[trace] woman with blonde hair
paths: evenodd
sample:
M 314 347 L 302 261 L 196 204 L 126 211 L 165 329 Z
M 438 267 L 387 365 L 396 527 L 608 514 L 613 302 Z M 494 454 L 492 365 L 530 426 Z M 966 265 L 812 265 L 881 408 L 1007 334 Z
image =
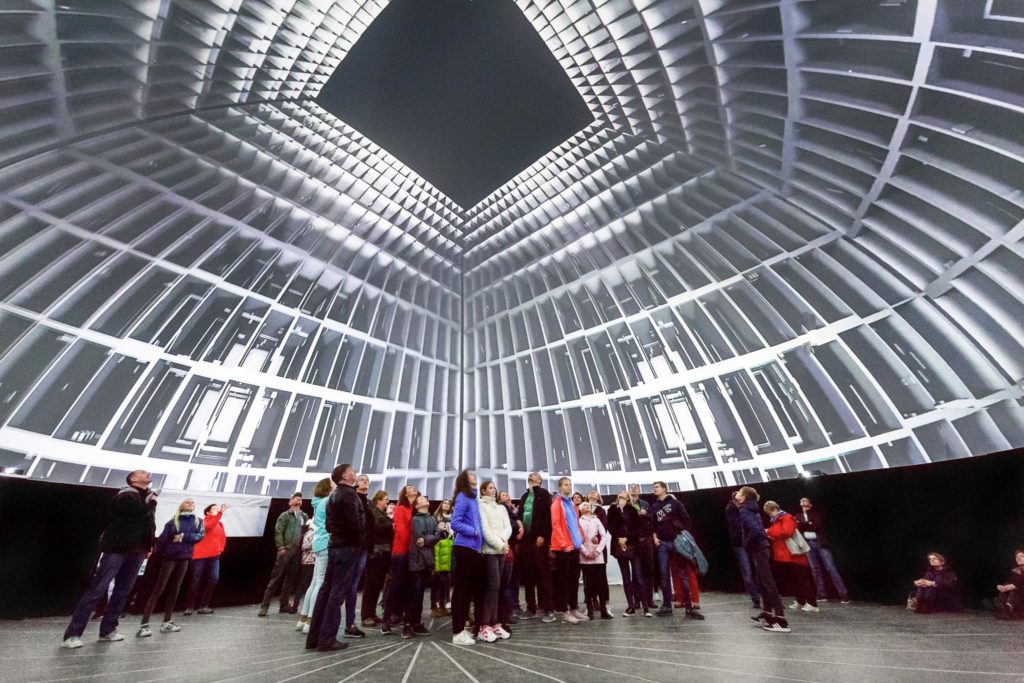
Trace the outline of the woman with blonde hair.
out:
M 313 571 L 311 581 L 301 600 L 300 614 L 296 628 L 304 633 L 308 634 L 313 609 L 316 603 L 317 595 L 323 583 L 327 571 L 329 534 L 326 529 L 326 504 L 335 486 L 334 482 L 328 476 L 317 482 L 314 489 L 312 502 L 313 512 L 313 517 L 310 524 L 313 530 L 312 540 L 309 550 L 313 556 Z
M 172 621 L 174 607 L 177 601 L 181 584 L 192 558 L 194 547 L 204 536 L 203 523 L 197 519 L 194 513 L 196 505 L 191 498 L 187 498 L 180 504 L 173 517 L 165 525 L 156 542 L 162 561 L 154 587 L 145 605 L 141 623 L 135 637 L 141 638 L 152 636 L 149 626 L 149 620 L 161 595 L 165 595 L 164 608 L 164 621 L 160 629 L 160 633 L 175 633 L 182 629 Z
M 484 575 L 486 583 L 479 625 L 478 639 L 485 642 L 494 642 L 499 639 L 506 639 L 511 636 L 499 621 L 498 608 L 502 572 L 511 534 L 511 525 L 506 508 L 497 502 L 497 490 L 493 481 L 487 480 L 480 486 L 479 509 L 483 539 L 482 552 L 484 564 Z

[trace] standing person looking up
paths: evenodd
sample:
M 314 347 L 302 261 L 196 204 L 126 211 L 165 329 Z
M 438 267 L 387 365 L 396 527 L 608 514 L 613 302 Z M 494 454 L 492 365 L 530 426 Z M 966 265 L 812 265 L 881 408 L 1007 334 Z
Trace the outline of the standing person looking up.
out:
M 420 494 L 415 501 L 415 511 L 412 520 L 411 545 L 409 555 L 409 568 L 410 598 L 405 614 L 405 623 L 401 636 L 407 639 L 417 635 L 428 635 L 428 631 L 422 622 L 422 614 L 424 591 L 434 563 L 434 547 L 439 539 L 436 519 L 429 512 L 429 499 Z
M 765 630 L 776 632 L 790 632 L 788 622 L 784 616 L 784 610 L 770 564 L 771 543 L 766 533 L 758 504 L 759 496 L 754 488 L 745 485 L 738 492 L 741 529 L 743 536 L 743 546 L 751 560 L 762 599 L 763 611 L 754 620 L 760 622 Z
M 842 604 L 850 604 L 848 592 L 835 564 L 830 548 L 823 518 L 821 512 L 815 509 L 810 499 L 805 497 L 800 499 L 801 512 L 796 515 L 797 529 L 802 533 L 810 548 L 807 557 L 809 561 L 818 601 L 827 601 L 827 593 L 824 574 L 827 572 Z
M 359 556 L 365 544 L 364 532 L 366 523 L 363 505 L 355 490 L 356 476 L 354 468 L 346 462 L 334 468 L 330 477 L 337 486 L 328 499 L 325 517 L 325 523 L 329 536 L 327 572 L 317 597 L 306 642 L 306 648 L 321 651 L 332 651 L 345 649 L 348 644 L 337 641 L 337 633 L 340 627 L 342 603 L 350 596 L 351 582 L 358 580 L 355 574 Z
M 390 635 L 393 627 L 403 616 L 409 599 L 409 563 L 408 556 L 411 540 L 413 507 L 419 493 L 415 486 L 408 484 L 402 490 L 392 519 L 394 527 L 391 549 L 391 560 L 389 578 L 385 595 L 381 631 L 382 635 Z
M 509 631 L 508 625 L 518 622 L 518 618 L 521 613 L 519 601 L 520 567 L 518 560 L 521 542 L 524 535 L 523 526 L 514 507 L 510 494 L 504 490 L 498 494 L 499 505 L 506 511 L 511 529 L 508 541 L 509 550 L 506 554 L 502 570 L 498 612 L 499 619 L 505 631 Z
M 641 536 L 638 545 L 638 554 L 641 559 L 645 588 L 647 592 L 647 603 L 653 607 L 654 602 L 653 597 L 654 587 L 657 582 L 657 571 L 654 551 L 653 536 L 653 520 L 649 503 L 641 498 L 641 490 L 638 483 L 630 483 L 628 489 L 630 501 L 638 513 L 641 529 Z
M 329 497 L 336 485 L 330 478 L 326 477 L 317 482 L 314 488 L 312 501 L 313 513 L 312 526 L 314 530 L 311 551 L 314 557 L 313 576 L 310 584 L 302 598 L 299 614 L 299 620 L 302 624 L 301 628 L 302 632 L 308 634 L 313 609 L 327 570 L 329 533 L 326 528 L 326 505 Z
M 781 571 L 790 577 L 789 583 L 793 588 L 795 595 L 795 602 L 788 607 L 792 609 L 800 609 L 806 612 L 818 612 L 814 586 L 808 559 L 805 553 L 798 553 L 790 547 L 793 538 L 798 532 L 795 518 L 787 513 L 774 501 L 766 501 L 763 509 L 770 518 L 770 525 L 765 531 L 771 542 L 773 559 Z
M 483 539 L 482 551 L 486 584 L 480 620 L 478 623 L 479 631 L 478 639 L 487 642 L 494 642 L 499 639 L 508 639 L 509 633 L 501 626 L 498 616 L 498 607 L 501 585 L 501 578 L 506 554 L 509 550 L 508 540 L 511 534 L 511 527 L 507 510 L 497 502 L 497 490 L 493 481 L 486 480 L 480 488 L 479 509 Z
M 436 618 L 450 615 L 448 604 L 450 600 L 452 554 L 453 540 L 451 536 L 452 503 L 450 499 L 443 499 L 434 514 L 440 538 L 434 547 L 435 559 L 433 576 L 431 582 L 431 616 Z
M 150 637 L 152 633 L 149 627 L 149 619 L 156 606 L 158 599 L 166 592 L 164 604 L 164 621 L 160 629 L 160 633 L 175 633 L 182 629 L 172 622 L 174 608 L 178 597 L 180 586 L 190 563 L 194 547 L 202 538 L 204 534 L 203 524 L 194 515 L 195 503 L 189 498 L 182 501 L 174 515 L 165 525 L 157 543 L 163 560 L 154 586 L 145 606 L 140 626 L 136 634 L 138 638 Z
M 300 547 L 300 575 L 297 584 L 296 598 L 300 606 L 304 603 L 306 595 L 312 584 L 315 571 L 316 556 L 312 549 L 316 530 L 314 521 L 312 517 L 304 528 L 304 532 Z M 308 634 L 308 620 L 303 618 L 303 614 L 300 607 L 300 616 L 294 629 Z
M 81 639 L 93 610 L 107 592 L 109 585 L 114 582 L 99 630 L 99 642 L 118 642 L 125 639 L 117 630 L 118 622 L 142 565 L 153 547 L 155 531 L 154 517 L 158 493 L 149 488 L 152 481 L 150 473 L 144 470 L 134 470 L 126 476 L 126 486 L 120 489 L 111 502 L 107 524 L 99 540 L 101 555 L 98 565 L 75 607 L 69 624 L 64 633 L 61 648 L 76 649 L 83 646 Z
M 198 598 L 199 602 L 198 614 L 211 614 L 215 611 L 210 606 L 213 592 L 219 579 L 220 559 L 226 545 L 226 532 L 221 521 L 223 513 L 231 506 L 227 504 L 209 504 L 204 510 L 204 536 L 194 547 L 192 558 L 192 575 L 184 615 L 189 617 L 195 609 Z M 203 588 L 200 600 L 200 588 Z
M 365 638 L 366 634 L 356 625 L 356 607 L 359 582 L 363 576 L 369 555 L 375 543 L 374 538 L 374 519 L 370 502 L 367 498 L 370 482 L 368 475 L 358 475 L 356 482 L 356 491 L 363 509 L 363 515 L 365 522 L 363 533 L 363 544 L 357 559 L 354 579 L 351 585 L 349 594 L 346 598 L 345 605 L 346 612 L 345 621 L 345 638 Z
M 608 610 L 605 595 L 607 591 L 607 579 L 604 552 L 609 540 L 608 532 L 597 516 L 592 513 L 592 503 L 585 501 L 580 505 L 581 515 L 579 522 L 582 540 L 581 556 L 580 560 L 583 577 L 587 617 L 593 619 L 596 612 L 603 619 L 614 618 Z
M 453 559 L 452 632 L 452 643 L 458 645 L 473 645 L 475 641 L 471 633 L 466 632 L 465 628 L 469 613 L 469 605 L 472 600 L 476 608 L 475 624 L 480 624 L 480 620 L 486 583 L 483 558 L 481 552 L 483 545 L 482 525 L 476 488 L 477 480 L 475 473 L 467 469 L 458 474 L 455 482 L 454 509 L 451 527 L 454 534 Z
M 606 533 L 608 529 L 608 516 L 603 506 L 603 501 L 598 490 L 592 489 L 588 492 L 585 500 L 590 503 L 591 512 L 600 522 Z M 610 594 L 606 580 L 603 586 L 604 593 L 602 597 L 606 605 L 610 600 Z M 607 543 L 603 551 L 603 564 L 607 565 L 609 552 L 610 543 Z
M 578 611 L 578 582 L 582 536 L 575 506 L 571 499 L 572 486 L 569 477 L 563 477 L 558 480 L 558 493 L 551 504 L 551 523 L 552 533 L 550 555 L 555 564 L 553 581 L 554 597 L 554 608 L 564 623 L 574 624 L 588 620 L 587 616 Z
M 549 554 L 551 531 L 551 512 L 552 496 L 542 485 L 543 480 L 539 472 L 533 472 L 528 475 L 528 489 L 520 498 L 519 519 L 523 524 L 524 534 L 521 544 L 523 579 L 527 609 L 522 618 L 531 619 L 541 616 L 545 624 L 554 621 L 552 597 L 552 580 L 549 559 Z
M 754 609 L 761 610 L 761 601 L 749 556 L 743 545 L 743 535 L 739 512 L 742 504 L 742 500 L 739 495 L 739 491 L 734 491 L 724 510 L 728 527 L 729 539 L 747 591 L 752 601 Z
M 670 494 L 665 482 L 654 482 L 653 489 L 657 499 L 651 509 L 654 523 L 653 542 L 657 550 L 663 601 L 655 616 L 661 617 L 672 616 L 672 570 L 673 564 L 681 569 L 680 575 L 683 592 L 683 599 L 687 617 L 703 621 L 703 615 L 693 608 L 690 592 L 689 578 L 685 570 L 683 558 L 675 551 L 674 542 L 676 537 L 681 531 L 689 529 L 690 519 L 683 504 Z
M 259 609 L 258 616 L 266 617 L 275 590 L 280 586 L 279 612 L 284 614 L 298 612 L 291 607 L 289 599 L 298 578 L 300 558 L 300 546 L 304 527 L 308 521 L 307 515 L 301 509 L 303 495 L 297 491 L 289 500 L 289 508 L 278 516 L 275 525 L 276 560 Z
M 389 505 L 388 493 L 382 490 L 375 493 L 371 502 L 371 507 L 373 534 L 373 548 L 367 563 L 366 580 L 363 591 L 360 612 L 362 625 L 366 627 L 376 627 L 382 623 L 377 616 L 377 604 L 390 570 L 391 554 L 391 544 L 394 532 L 393 523 L 386 511 Z
M 641 608 L 645 617 L 651 617 L 651 604 L 649 600 L 649 592 L 646 587 L 639 550 L 643 532 L 638 511 L 630 502 L 629 494 L 622 490 L 617 496 L 615 503 L 608 512 L 608 518 L 611 552 L 618 562 L 623 582 L 623 588 L 627 602 L 627 607 L 622 616 L 633 617 Z

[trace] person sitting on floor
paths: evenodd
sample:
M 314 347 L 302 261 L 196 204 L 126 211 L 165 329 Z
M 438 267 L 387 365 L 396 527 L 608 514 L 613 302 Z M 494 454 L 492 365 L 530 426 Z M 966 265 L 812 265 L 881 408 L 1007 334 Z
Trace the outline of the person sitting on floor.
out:
M 1015 565 L 1011 570 L 1006 582 L 996 586 L 999 595 L 995 598 L 996 617 L 1002 619 L 1019 619 L 1024 618 L 1024 549 L 1019 549 L 1014 552 Z
M 929 566 L 924 576 L 914 581 L 916 602 L 915 611 L 922 614 L 937 612 L 948 612 L 961 611 L 963 607 L 957 576 L 953 570 L 949 567 L 944 556 L 938 553 L 932 552 L 927 555 Z

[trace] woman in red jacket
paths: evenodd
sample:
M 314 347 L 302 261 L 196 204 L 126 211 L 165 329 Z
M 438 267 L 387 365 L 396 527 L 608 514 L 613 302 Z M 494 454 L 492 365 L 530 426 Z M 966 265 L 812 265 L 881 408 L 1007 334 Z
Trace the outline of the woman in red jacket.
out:
M 385 596 L 381 629 L 382 635 L 390 635 L 394 624 L 401 620 L 407 606 L 410 589 L 409 562 L 408 556 L 412 533 L 412 520 L 414 504 L 420 494 L 415 486 L 408 484 L 402 490 L 393 516 L 394 532 L 391 547 L 391 562 Z
M 226 534 L 221 519 L 224 512 L 229 508 L 228 504 L 210 504 L 204 510 L 204 521 L 205 535 L 194 547 L 191 568 L 192 572 L 185 616 L 191 615 L 197 603 L 200 587 L 205 583 L 197 614 L 210 614 L 214 612 L 210 605 L 213 592 L 219 579 L 220 559 L 226 544 Z
M 776 502 L 767 500 L 763 509 L 770 517 L 770 524 L 766 533 L 771 542 L 772 557 L 784 574 L 788 575 L 790 584 L 795 593 L 795 602 L 790 605 L 791 609 L 800 609 L 806 612 L 818 612 L 815 588 L 809 562 L 806 553 L 793 553 L 787 545 L 786 540 L 792 538 L 797 531 L 797 523 L 795 518 L 782 510 Z

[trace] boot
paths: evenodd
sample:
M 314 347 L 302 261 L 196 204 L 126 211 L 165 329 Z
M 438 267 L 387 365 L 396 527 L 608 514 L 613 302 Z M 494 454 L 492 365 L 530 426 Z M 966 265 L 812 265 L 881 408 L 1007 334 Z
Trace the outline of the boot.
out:
M 594 615 L 594 601 L 588 598 L 586 601 L 587 609 L 587 617 L 593 621 Z
M 601 619 L 605 620 L 609 620 L 615 617 L 608 611 L 606 603 L 602 599 L 599 603 Z

